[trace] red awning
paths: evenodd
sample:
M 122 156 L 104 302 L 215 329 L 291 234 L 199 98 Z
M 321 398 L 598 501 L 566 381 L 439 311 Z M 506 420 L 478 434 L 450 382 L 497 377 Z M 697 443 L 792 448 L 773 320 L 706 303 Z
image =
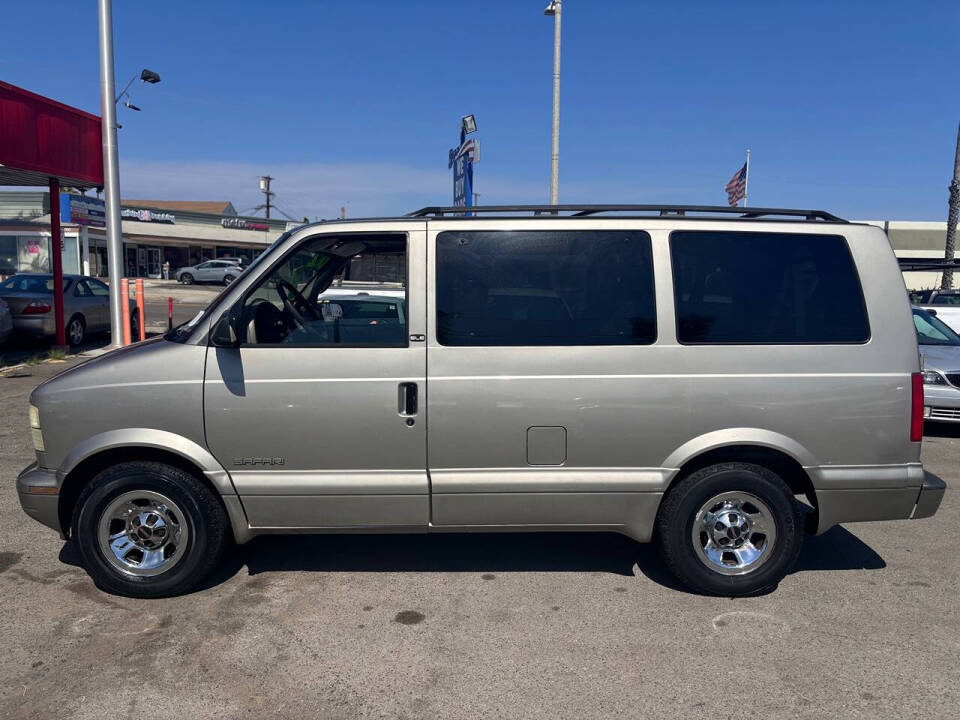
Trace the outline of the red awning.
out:
M 51 178 L 59 179 L 60 185 L 74 187 L 103 187 L 103 171 L 101 137 L 101 121 L 99 117 L 4 82 L 0 81 L 0 185 L 46 186 Z

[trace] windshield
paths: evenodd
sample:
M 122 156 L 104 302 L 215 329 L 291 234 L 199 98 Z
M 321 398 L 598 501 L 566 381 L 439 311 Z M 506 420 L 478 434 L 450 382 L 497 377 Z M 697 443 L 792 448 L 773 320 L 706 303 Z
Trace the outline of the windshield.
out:
M 221 291 L 207 307 L 188 321 L 173 328 L 164 335 L 165 340 L 181 343 L 185 342 L 198 322 L 203 318 L 209 308 L 216 305 L 224 295 L 232 289 L 232 285 L 241 280 L 248 274 L 260 266 L 276 247 L 289 237 L 291 233 L 287 232 L 281 235 L 246 267 L 241 267 L 241 271 L 236 280 Z
M 924 345 L 956 346 L 960 346 L 960 336 L 936 317 L 922 310 L 914 309 L 913 316 L 919 344 Z
M 53 290 L 53 278 L 48 276 L 19 275 L 15 275 L 0 283 L 0 289 L 21 292 L 25 292 L 43 294 L 52 294 Z M 69 278 L 64 278 L 64 290 L 68 289 L 71 282 Z

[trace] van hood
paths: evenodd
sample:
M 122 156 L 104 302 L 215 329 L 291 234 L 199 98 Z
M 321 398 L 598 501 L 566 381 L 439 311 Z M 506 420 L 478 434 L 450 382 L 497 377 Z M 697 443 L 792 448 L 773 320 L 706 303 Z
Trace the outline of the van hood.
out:
M 82 377 L 92 379 L 95 374 L 102 373 L 97 377 L 102 377 L 105 382 L 112 371 L 122 366 L 126 369 L 129 363 L 154 353 L 156 345 L 165 341 L 161 335 L 153 338 L 124 347 L 117 348 L 83 361 L 46 380 L 35 388 L 31 396 L 31 402 L 35 402 L 35 397 L 40 393 L 48 390 L 55 385 L 61 386 L 72 385 Z
M 938 370 L 949 372 L 960 371 L 960 346 L 952 346 L 920 345 L 919 347 L 923 362 L 923 369 Z

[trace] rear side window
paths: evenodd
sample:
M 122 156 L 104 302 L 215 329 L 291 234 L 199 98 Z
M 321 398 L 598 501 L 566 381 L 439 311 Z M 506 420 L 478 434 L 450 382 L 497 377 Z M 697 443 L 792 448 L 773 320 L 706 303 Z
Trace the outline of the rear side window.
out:
M 830 344 L 866 342 L 870 336 L 869 322 L 858 276 L 846 242 L 842 236 L 774 233 L 696 231 L 677 231 L 670 235 L 678 340 L 683 344 Z
M 440 344 L 453 346 L 648 345 L 656 340 L 656 318 L 650 236 L 641 231 L 569 231 L 444 231 L 437 237 L 437 337 Z

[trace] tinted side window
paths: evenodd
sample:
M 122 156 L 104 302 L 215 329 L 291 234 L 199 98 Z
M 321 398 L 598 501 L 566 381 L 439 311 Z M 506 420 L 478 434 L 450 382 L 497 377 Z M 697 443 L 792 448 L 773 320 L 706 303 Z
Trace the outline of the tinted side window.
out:
M 440 344 L 457 346 L 534 345 L 648 345 L 656 340 L 656 320 L 650 236 L 642 231 L 569 231 L 452 231 L 440 233 L 437 239 L 437 337 Z
M 871 334 L 859 279 L 845 239 L 841 236 L 775 233 L 679 231 L 671 234 L 670 240 L 677 319 L 678 340 L 682 343 L 748 344 L 817 344 L 866 342 Z
M 932 304 L 935 305 L 960 305 L 960 295 L 938 295 L 934 297 Z
M 239 313 L 239 336 L 243 345 L 387 347 L 402 347 L 407 345 L 406 295 L 404 286 L 378 278 L 374 273 L 360 289 L 341 282 L 345 269 L 359 256 L 373 258 L 382 253 L 406 260 L 406 236 L 400 235 L 322 235 L 304 242 L 266 275 L 245 298 Z
M 99 281 L 90 279 L 86 281 L 91 291 L 94 296 L 109 296 L 109 289 L 106 285 Z

